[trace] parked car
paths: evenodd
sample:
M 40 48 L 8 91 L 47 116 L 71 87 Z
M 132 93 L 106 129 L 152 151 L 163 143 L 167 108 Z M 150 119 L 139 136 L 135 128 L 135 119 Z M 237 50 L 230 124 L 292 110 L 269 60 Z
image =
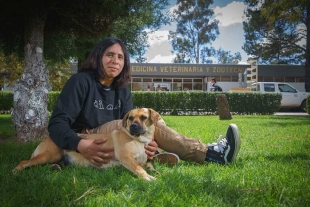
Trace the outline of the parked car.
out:
M 301 111 L 305 111 L 306 105 L 306 98 L 310 93 L 306 92 L 300 92 L 292 86 L 290 84 L 281 82 L 256 82 L 258 83 L 253 83 L 252 86 L 251 91 L 256 91 L 264 93 L 280 93 L 282 94 L 282 98 L 280 108 L 297 108 Z

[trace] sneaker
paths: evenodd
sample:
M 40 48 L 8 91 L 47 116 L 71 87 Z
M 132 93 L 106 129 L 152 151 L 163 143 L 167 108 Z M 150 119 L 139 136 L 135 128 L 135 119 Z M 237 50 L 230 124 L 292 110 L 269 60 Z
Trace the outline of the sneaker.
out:
M 158 162 L 162 164 L 168 164 L 169 166 L 173 166 L 177 164 L 178 164 L 179 160 L 179 159 L 178 155 L 177 155 L 173 153 L 165 152 L 163 153 L 159 153 L 154 155 L 153 160 Z
M 227 131 L 226 136 L 226 137 L 222 139 L 222 134 L 218 139 L 217 143 L 213 143 L 208 145 L 208 149 L 206 159 L 206 161 L 209 161 L 221 164 L 226 164 L 234 162 L 237 156 L 240 149 L 240 146 L 241 142 L 239 133 L 238 128 L 235 124 L 230 124 Z

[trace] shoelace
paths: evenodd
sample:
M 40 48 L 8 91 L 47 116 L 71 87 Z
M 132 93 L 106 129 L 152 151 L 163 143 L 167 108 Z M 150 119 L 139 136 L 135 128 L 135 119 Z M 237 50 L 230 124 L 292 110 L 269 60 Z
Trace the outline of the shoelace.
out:
M 222 139 L 222 135 L 220 135 L 217 141 L 217 143 L 213 143 L 208 146 L 214 146 L 214 150 L 217 151 L 221 152 L 222 154 L 224 151 L 224 150 L 227 146 L 228 141 L 227 141 L 226 137 Z

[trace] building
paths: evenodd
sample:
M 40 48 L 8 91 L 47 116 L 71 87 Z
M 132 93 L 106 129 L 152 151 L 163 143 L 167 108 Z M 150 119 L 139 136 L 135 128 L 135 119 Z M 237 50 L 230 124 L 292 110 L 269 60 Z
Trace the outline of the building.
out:
M 300 91 L 304 91 L 304 66 L 298 65 L 257 65 L 252 62 L 247 65 L 240 65 L 236 64 L 232 65 L 224 64 L 196 64 L 154 63 L 131 63 L 131 69 L 132 77 L 128 87 L 133 91 L 147 91 L 148 87 L 153 91 L 208 91 L 210 87 L 210 81 L 212 77 L 215 77 L 220 86 L 223 88 L 223 91 L 227 91 L 231 88 L 244 87 L 255 81 L 280 82 L 288 82 Z
M 304 91 L 305 72 L 304 65 L 257 65 L 255 60 L 243 65 L 235 64 L 191 64 L 161 63 L 131 63 L 131 70 L 132 76 L 131 80 L 128 84 L 128 87 L 133 91 L 147 91 L 149 87 L 153 91 L 209 91 L 211 78 L 214 77 L 225 92 L 231 88 L 246 87 L 250 87 L 252 83 L 256 81 L 267 82 L 287 82 L 300 91 Z M 6 74 L 0 72 L 1 76 L 3 79 L 2 90 L 11 90 L 5 87 Z M 77 72 L 77 64 L 74 63 L 70 66 L 74 74 Z

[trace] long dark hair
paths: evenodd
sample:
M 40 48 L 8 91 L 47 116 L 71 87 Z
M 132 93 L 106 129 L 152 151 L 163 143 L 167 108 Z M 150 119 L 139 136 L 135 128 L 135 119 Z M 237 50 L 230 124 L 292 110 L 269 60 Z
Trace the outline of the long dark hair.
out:
M 115 44 L 120 44 L 124 54 L 124 66 L 122 71 L 118 76 L 114 78 L 113 85 L 117 87 L 117 88 L 121 88 L 126 86 L 131 76 L 130 69 L 130 61 L 128 51 L 125 45 L 120 39 L 109 37 L 99 42 L 92 51 L 89 55 L 85 62 L 84 61 L 78 71 L 79 72 L 84 72 L 93 73 L 98 79 L 103 78 L 106 76 L 106 75 L 103 69 L 102 59 L 103 55 L 107 48 L 108 48 Z

